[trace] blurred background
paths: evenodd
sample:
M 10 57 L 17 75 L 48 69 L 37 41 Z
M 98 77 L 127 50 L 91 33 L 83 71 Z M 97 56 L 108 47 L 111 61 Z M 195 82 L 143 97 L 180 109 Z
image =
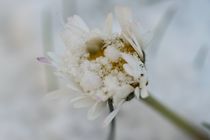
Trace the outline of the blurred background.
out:
M 36 57 L 46 55 L 47 51 L 58 50 L 64 45 L 60 37 L 60 33 L 67 18 L 75 14 L 80 15 L 87 23 L 91 27 L 102 26 L 107 13 L 112 11 L 116 5 L 123 5 L 131 8 L 136 18 L 141 22 L 142 26 L 153 31 L 154 36 L 146 51 L 150 83 L 149 87 L 152 94 L 169 107 L 189 120 L 202 127 L 202 123 L 210 123 L 210 58 L 210 0 L 134 0 L 130 1 L 122 0 L 16 0 L 0 0 L 0 105 L 0 140 L 104 140 L 107 138 L 108 128 L 102 128 L 102 118 L 95 121 L 88 121 L 86 118 L 86 111 L 73 109 L 70 105 L 63 102 L 43 100 L 44 96 L 49 92 L 55 90 L 61 86 L 53 74 L 53 69 L 37 62 Z M 143 104 L 133 100 L 123 107 L 117 119 L 117 140 L 178 140 L 194 140 L 171 124 L 148 107 Z

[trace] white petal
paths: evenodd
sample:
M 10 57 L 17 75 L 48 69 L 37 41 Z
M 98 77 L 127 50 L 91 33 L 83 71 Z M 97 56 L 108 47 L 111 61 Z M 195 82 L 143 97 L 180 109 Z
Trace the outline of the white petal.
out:
M 89 31 L 89 29 L 85 22 L 77 15 L 73 15 L 75 16 L 69 18 L 68 21 L 67 25 L 68 24 L 70 24 L 70 26 L 74 26 L 79 28 L 87 32 Z
M 141 95 L 140 93 L 141 97 L 142 99 L 143 97 L 143 99 L 148 97 L 149 95 L 146 87 L 145 87 L 141 89 Z
M 75 82 L 74 77 L 69 74 L 64 74 L 59 72 L 55 72 L 55 76 L 56 75 L 60 77 L 66 81 L 67 84 L 68 82 L 67 86 L 68 88 L 78 93 L 82 93 L 83 92 L 82 89 L 79 84 Z
M 48 100 L 63 99 L 69 99 L 75 96 L 75 93 L 71 91 L 67 88 L 65 87 L 66 88 L 62 88 L 51 92 L 47 94 L 44 98 L 44 99 Z
M 137 99 L 139 99 L 140 95 L 140 92 L 139 87 L 136 87 L 134 93 Z
M 82 89 L 78 83 L 76 83 L 73 77 L 74 76 L 68 75 L 68 79 L 66 79 L 67 83 L 69 84 L 66 86 L 73 90 L 79 93 L 82 93 L 83 92 Z M 66 75 L 66 77 L 67 77 L 67 76 Z M 65 78 L 65 77 L 64 76 L 64 78 Z
M 112 30 L 113 18 L 112 13 L 109 13 L 107 16 L 107 17 L 105 21 L 104 31 L 107 35 L 111 35 L 112 34 Z
M 89 120 L 93 120 L 99 117 L 104 110 L 105 112 L 106 103 L 104 102 L 97 102 L 89 109 L 88 114 L 88 118 Z
M 68 76 L 69 76 L 67 80 L 67 75 L 65 78 L 64 76 L 66 75 L 63 75 L 62 78 L 65 79 L 68 84 L 67 87 L 76 92 L 81 93 L 83 92 L 82 89 L 79 84 L 74 81 L 73 76 L 72 78 L 69 74 Z
M 105 119 L 103 123 L 103 127 L 109 126 L 107 125 L 115 118 L 121 107 L 125 100 L 122 100 L 119 104 L 117 108 L 108 115 Z
M 129 24 L 131 21 L 132 23 L 132 14 L 130 10 L 126 7 L 121 6 L 117 6 L 116 8 L 115 6 L 115 13 L 118 20 L 120 24 L 121 28 L 123 28 Z
M 51 63 L 54 67 L 58 67 L 59 65 L 60 63 L 61 65 L 61 60 L 60 59 L 56 54 L 52 52 L 48 52 L 47 55 L 52 59 Z
M 129 54 L 121 53 L 123 59 L 127 62 L 130 67 L 131 65 L 131 68 L 133 72 L 133 74 L 137 74 L 138 75 L 142 73 L 143 72 L 145 72 L 145 68 L 143 63 L 139 60 L 138 60 L 131 55 Z
M 68 84 L 67 87 L 76 92 L 81 93 L 82 92 L 81 88 L 74 84 Z
M 142 60 L 143 58 L 143 54 L 142 49 L 137 40 L 135 36 L 135 35 L 134 31 L 138 29 L 132 29 L 133 23 L 132 14 L 130 10 L 126 7 L 116 7 L 115 10 L 116 15 L 121 27 L 124 38 L 128 41 L 139 55 Z
M 84 95 L 85 96 L 79 96 L 71 100 L 71 103 L 73 103 L 73 106 L 76 108 L 84 108 L 92 106 L 95 102 L 94 100 L 89 97 Z
M 140 24 L 136 22 L 134 23 L 133 23 L 132 27 L 132 31 L 133 31 L 136 38 L 142 49 L 145 49 L 152 40 L 153 36 L 153 32 L 149 30 L 145 30 L 144 27 L 143 29 L 141 25 L 138 25 Z
M 139 60 L 138 60 L 131 55 L 129 54 L 121 53 L 123 59 L 127 62 L 130 67 L 130 68 L 133 72 L 133 74 L 137 74 L 137 75 L 142 72 L 144 68 L 144 64 Z
M 138 66 L 138 62 L 137 61 L 132 55 L 124 53 L 121 53 L 122 57 L 130 66 L 135 67 L 136 67 L 137 64 Z
M 72 26 L 68 27 L 67 26 L 65 30 L 63 30 L 65 31 L 61 33 L 61 36 L 64 41 L 65 45 L 70 48 L 75 48 L 75 46 L 79 46 L 85 42 L 84 40 L 85 38 L 86 32 L 85 32 L 79 28 Z
M 105 120 L 103 124 L 103 127 L 105 127 L 109 125 L 110 123 L 115 117 L 119 111 L 119 109 L 116 109 L 108 115 Z

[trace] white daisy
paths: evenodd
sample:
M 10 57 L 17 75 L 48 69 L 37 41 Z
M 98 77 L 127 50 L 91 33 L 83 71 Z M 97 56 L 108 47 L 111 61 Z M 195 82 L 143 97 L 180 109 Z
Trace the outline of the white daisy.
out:
M 86 24 L 79 16 L 75 15 L 69 19 L 62 34 L 62 37 L 66 46 L 65 50 L 62 55 L 56 55 L 56 53 L 49 53 L 49 57 L 51 58 L 51 63 L 56 69 L 56 74 L 63 77 L 68 80 L 68 87 L 72 90 L 78 93 L 77 97 L 72 99 L 73 106 L 77 108 L 90 107 L 88 114 L 88 119 L 96 119 L 107 107 L 107 102 L 111 99 L 114 107 L 114 111 L 110 113 L 104 122 L 105 126 L 110 123 L 115 116 L 116 116 L 124 102 L 132 99 L 131 94 L 136 96 L 136 98 L 144 98 L 148 96 L 147 87 L 148 81 L 145 67 L 144 40 L 144 35 L 140 39 L 136 32 L 135 24 L 134 24 L 131 13 L 126 7 L 117 7 L 115 10 L 116 15 L 121 27 L 121 32 L 115 34 L 112 30 L 113 22 L 113 15 L 110 13 L 105 21 L 105 25 L 103 29 L 90 29 Z M 41 61 L 48 63 L 48 61 L 44 58 L 37 58 Z

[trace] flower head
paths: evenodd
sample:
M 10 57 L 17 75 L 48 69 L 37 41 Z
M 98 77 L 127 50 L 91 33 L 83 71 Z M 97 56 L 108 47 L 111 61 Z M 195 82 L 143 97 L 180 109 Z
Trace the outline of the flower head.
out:
M 86 24 L 79 16 L 75 15 L 69 18 L 62 35 L 64 41 L 66 46 L 65 50 L 61 56 L 56 56 L 55 53 L 49 53 L 52 63 L 56 68 L 56 73 L 68 79 L 69 81 L 69 87 L 76 92 L 78 92 L 78 96 L 70 101 L 78 108 L 83 107 L 90 107 L 88 114 L 88 119 L 96 119 L 106 108 L 108 99 L 112 99 L 115 110 L 107 117 L 104 123 L 106 125 L 115 117 L 123 103 L 128 99 L 130 93 L 135 93 L 136 98 L 144 98 L 148 96 L 147 87 L 148 82 L 145 64 L 144 41 L 144 37 L 138 38 L 141 34 L 137 36 L 136 31 L 136 25 L 132 18 L 131 12 L 126 7 L 117 7 L 115 12 L 121 27 L 121 32 L 115 34 L 112 30 L 113 18 L 112 14 L 108 14 L 105 24 L 104 29 L 90 29 Z M 47 61 L 42 58 L 45 62 Z

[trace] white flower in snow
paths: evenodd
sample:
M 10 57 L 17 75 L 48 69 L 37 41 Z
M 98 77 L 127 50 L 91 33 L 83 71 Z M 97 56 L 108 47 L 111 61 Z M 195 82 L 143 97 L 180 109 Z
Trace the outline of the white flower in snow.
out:
M 77 97 L 71 100 L 74 106 L 78 108 L 85 107 L 90 107 L 88 114 L 88 119 L 96 119 L 106 108 L 108 99 L 111 99 L 114 107 L 115 108 L 104 121 L 105 125 L 109 124 L 116 115 L 124 102 L 134 98 L 131 94 L 136 96 L 136 98 L 144 98 L 148 96 L 147 87 L 148 81 L 145 66 L 145 56 L 144 52 L 145 38 L 143 34 L 137 34 L 136 29 L 137 31 L 136 25 L 133 21 L 131 13 L 126 7 L 117 7 L 115 12 L 121 27 L 121 33 L 113 33 L 112 28 L 113 18 L 112 14 L 108 14 L 103 30 L 96 29 L 90 30 L 83 20 L 79 16 L 75 15 L 73 17 L 69 18 L 62 36 L 66 46 L 65 50 L 62 55 L 58 56 L 54 53 L 49 53 L 51 60 L 51 64 L 56 67 L 56 73 L 69 80 L 68 87 L 78 93 Z M 41 61 L 48 62 L 45 58 L 40 58 Z

